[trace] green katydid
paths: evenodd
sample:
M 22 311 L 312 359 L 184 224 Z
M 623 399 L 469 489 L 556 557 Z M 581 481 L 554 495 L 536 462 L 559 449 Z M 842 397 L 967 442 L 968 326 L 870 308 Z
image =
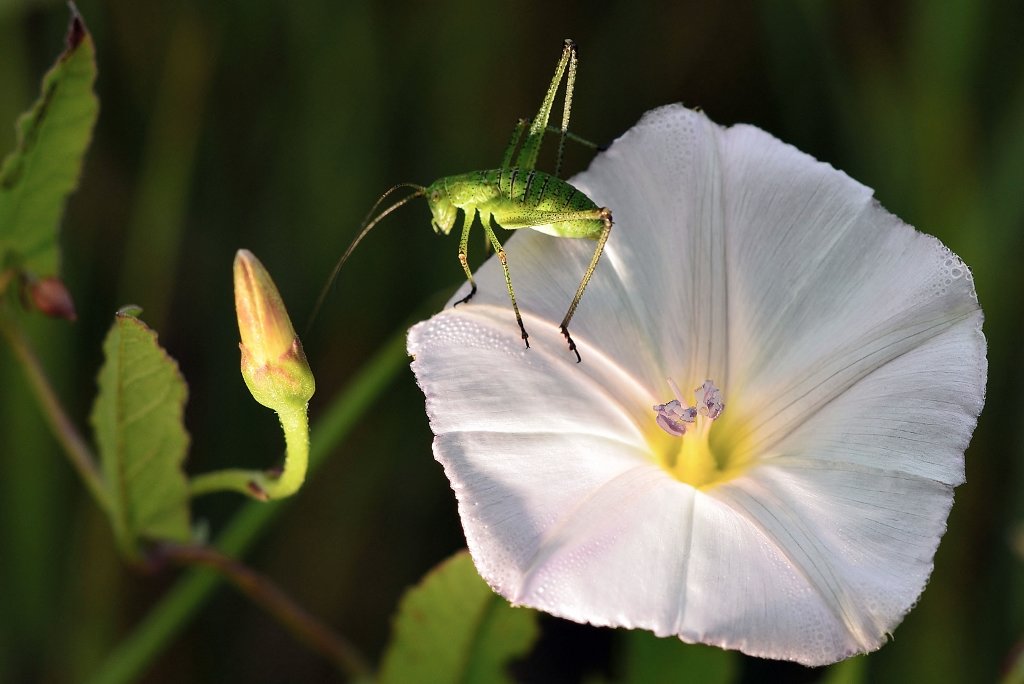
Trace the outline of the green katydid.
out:
M 422 196 L 428 200 L 434 232 L 446 235 L 452 232 L 459 210 L 464 214 L 458 256 L 471 288 L 469 294 L 455 304 L 467 303 L 478 289 L 466 257 L 470 230 L 478 216 L 489 244 L 494 249 L 502 267 L 511 303 L 525 344 L 529 349 L 529 340 L 515 296 L 505 253 L 491 226 L 492 221 L 505 229 L 531 228 L 556 237 L 569 238 L 586 238 L 597 241 L 595 251 L 560 326 L 560 330 L 579 363 L 582 359 L 567 328 L 599 260 L 613 225 L 611 210 L 598 206 L 583 193 L 558 177 L 566 137 L 586 142 L 567 132 L 577 63 L 576 45 L 567 38 L 553 78 L 538 112 L 532 121 L 519 120 L 500 168 L 444 177 L 427 187 L 409 183 L 399 184 L 388 190 L 371 209 L 363 228 L 338 262 L 328 282 L 328 287 L 354 249 L 367 233 L 387 215 L 413 199 Z M 564 106 L 555 173 L 551 175 L 535 169 L 552 106 L 564 75 L 566 79 Z M 415 191 L 369 220 L 384 199 L 399 188 L 410 188 Z M 315 310 L 319 308 L 326 292 L 326 287 Z M 528 127 L 525 140 L 518 145 Z

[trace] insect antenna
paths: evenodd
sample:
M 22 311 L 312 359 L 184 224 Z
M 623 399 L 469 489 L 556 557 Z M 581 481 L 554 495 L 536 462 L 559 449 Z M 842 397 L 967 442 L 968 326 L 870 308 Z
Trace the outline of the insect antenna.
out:
M 308 333 L 342 267 L 356 247 L 375 225 L 388 215 L 413 199 L 426 195 L 426 187 L 411 183 L 401 183 L 387 190 L 374 204 L 362 222 L 360 231 L 336 264 L 321 291 L 310 315 L 305 328 L 305 333 Z M 403 188 L 413 188 L 414 192 L 391 205 L 371 219 L 374 214 L 385 199 L 397 190 Z

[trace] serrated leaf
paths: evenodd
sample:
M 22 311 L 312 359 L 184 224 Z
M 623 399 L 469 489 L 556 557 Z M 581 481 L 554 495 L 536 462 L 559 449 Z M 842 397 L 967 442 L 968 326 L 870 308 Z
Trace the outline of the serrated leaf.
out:
M 660 638 L 649 632 L 638 630 L 632 630 L 622 634 L 624 643 L 623 674 L 621 681 L 628 683 L 634 682 L 648 684 L 687 682 L 700 682 L 704 684 L 727 684 L 736 680 L 738 673 L 737 653 L 705 645 L 685 643 L 674 637 Z
M 91 416 L 110 502 L 109 512 L 119 546 L 131 558 L 138 558 L 140 541 L 151 540 L 189 541 L 189 519 L 187 481 L 182 466 L 190 440 L 182 422 L 187 389 L 176 364 L 157 343 L 156 334 L 135 317 L 118 315 L 104 342 L 105 362 L 98 376 L 99 391 Z
M 95 52 L 92 39 L 73 5 L 66 49 L 43 79 L 40 97 L 17 122 L 17 145 L 0 166 L 0 268 L 16 265 L 39 277 L 55 275 L 59 272 L 57 233 L 66 198 L 75 188 L 98 111 L 98 100 L 92 89 L 96 77 Z
M 493 593 L 477 573 L 468 552 L 463 551 L 440 564 L 402 598 L 394 624 L 392 639 L 384 656 L 380 676 L 381 684 L 415 682 L 449 683 L 500 682 L 512 681 L 505 668 L 510 661 L 525 654 L 535 641 L 538 631 L 535 613 L 527 609 L 511 607 L 505 600 Z

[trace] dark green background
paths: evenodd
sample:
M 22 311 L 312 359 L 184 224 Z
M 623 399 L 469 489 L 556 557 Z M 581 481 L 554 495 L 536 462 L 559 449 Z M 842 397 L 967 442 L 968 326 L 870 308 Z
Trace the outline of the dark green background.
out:
M 330 270 L 377 196 L 393 184 L 497 166 L 516 118 L 535 113 L 565 37 L 575 38 L 581 52 L 571 128 L 589 139 L 608 143 L 654 106 L 676 101 L 702 108 L 718 123 L 752 122 L 875 188 L 879 201 L 906 221 L 941 238 L 972 267 L 986 318 L 990 367 L 989 392 L 930 585 L 891 643 L 867 661 L 871 681 L 992 681 L 1023 633 L 1021 533 L 1021 318 L 1024 203 L 1024 11 L 1017 2 L 910 2 L 612 3 L 537 4 L 457 2 L 83 2 L 79 5 L 98 47 L 101 115 L 82 181 L 63 222 L 65 276 L 79 306 L 79 323 L 40 322 L 34 332 L 59 391 L 83 429 L 95 388 L 102 336 L 118 306 L 138 303 L 190 383 L 191 473 L 228 465 L 266 466 L 277 457 L 281 439 L 273 416 L 250 400 L 239 376 L 230 269 L 235 249 L 246 246 L 264 261 L 300 326 Z M 421 395 L 405 370 L 357 431 L 270 530 L 249 560 L 375 658 L 388 634 L 390 613 L 404 587 L 463 544 L 454 498 L 433 456 Z M 116 555 L 111 533 L 39 419 L 5 348 L 0 365 L 0 681 L 77 682 L 92 672 L 173 580 L 173 572 L 150 578 L 126 570 Z M 428 311 L 423 302 L 460 284 L 455 239 L 433 235 L 424 202 L 391 217 L 357 251 L 304 343 L 318 382 L 314 416 L 388 337 Z M 331 671 L 255 607 L 224 588 L 146 674 L 145 681 L 331 681 Z M 3 0 L 0 4 L 0 151 L 13 146 L 13 119 L 34 100 L 42 74 L 61 49 L 67 12 L 61 3 Z M 529 670 L 536 679 L 572 678 L 615 664 L 593 654 L 613 644 L 607 633 L 546 622 L 545 654 Z M 197 502 L 196 511 L 216 531 L 241 500 L 220 494 Z M 590 153 L 574 149 L 568 171 L 583 169 Z M 748 662 L 748 680 L 766 674 Z

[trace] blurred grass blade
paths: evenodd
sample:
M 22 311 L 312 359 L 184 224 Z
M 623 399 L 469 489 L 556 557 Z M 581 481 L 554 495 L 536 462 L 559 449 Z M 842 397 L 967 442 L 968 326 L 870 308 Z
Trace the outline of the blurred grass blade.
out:
M 494 682 L 513 681 L 504 668 L 510 660 L 527 652 L 537 637 L 536 613 L 526 609 L 511 607 L 504 599 L 493 593 L 476 572 L 468 552 L 463 551 L 439 565 L 403 597 L 394 625 L 392 640 L 385 654 L 380 675 L 381 684 L 405 682 Z
M 136 188 L 127 225 L 119 295 L 119 300 L 136 302 L 145 307 L 147 321 L 157 329 L 163 329 L 175 290 L 173 286 L 184 244 L 183 235 L 190 198 L 195 158 L 204 124 L 208 88 L 216 62 L 216 49 L 212 44 L 209 27 L 201 22 L 199 9 L 188 4 L 180 3 L 173 6 L 176 17 L 169 20 L 167 47 L 152 109 L 148 115 L 145 143 L 140 161 Z
M 99 392 L 91 417 L 98 444 L 103 473 L 109 490 L 110 514 L 118 543 L 124 553 L 132 558 L 139 558 L 139 541 L 146 539 L 186 542 L 190 537 L 187 483 L 182 467 L 189 439 L 183 424 L 183 413 L 187 390 L 176 364 L 157 343 L 155 333 L 134 317 L 119 313 L 104 343 L 106 361 L 98 376 Z
M 642 682 L 652 684 L 676 682 L 700 682 L 704 684 L 726 684 L 738 680 L 740 658 L 737 653 L 699 644 L 687 644 L 674 637 L 660 638 L 649 632 L 638 630 L 622 631 L 624 646 L 621 682 Z
M 66 198 L 76 186 L 83 159 L 98 112 L 99 102 L 92 90 L 96 75 L 95 52 L 91 37 L 74 5 L 66 40 L 67 48 L 43 79 L 40 98 L 17 122 L 17 143 L 0 168 L 0 267 L 13 265 L 26 269 L 39 277 L 58 273 L 57 229 Z

